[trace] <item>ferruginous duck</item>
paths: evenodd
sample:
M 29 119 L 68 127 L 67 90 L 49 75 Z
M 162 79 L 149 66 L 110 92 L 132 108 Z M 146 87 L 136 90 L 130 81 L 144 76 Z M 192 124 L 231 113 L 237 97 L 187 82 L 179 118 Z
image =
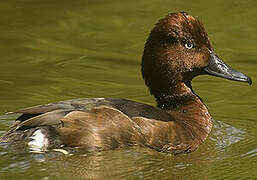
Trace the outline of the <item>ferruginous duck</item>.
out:
M 191 85 L 191 81 L 195 76 L 206 74 L 237 81 L 252 83 L 251 78 L 233 69 L 227 65 L 217 56 L 212 47 L 202 23 L 197 19 L 183 12 L 169 14 L 158 22 L 152 30 L 145 44 L 141 66 L 142 76 L 151 93 L 155 98 L 157 103 L 157 107 L 150 106 L 142 103 L 124 99 L 104 98 L 89 98 L 69 100 L 50 104 L 36 106 L 19 110 L 15 113 L 21 113 L 12 127 L 0 139 L 0 143 L 9 144 L 23 142 L 27 143 L 30 148 L 42 151 L 59 148 L 72 147 L 76 147 L 86 151 L 102 150 L 106 150 L 136 146 L 151 148 L 157 151 L 168 152 L 175 154 L 192 152 L 197 149 L 202 142 L 206 139 L 212 128 L 212 120 L 207 108 L 198 95 L 194 93 Z

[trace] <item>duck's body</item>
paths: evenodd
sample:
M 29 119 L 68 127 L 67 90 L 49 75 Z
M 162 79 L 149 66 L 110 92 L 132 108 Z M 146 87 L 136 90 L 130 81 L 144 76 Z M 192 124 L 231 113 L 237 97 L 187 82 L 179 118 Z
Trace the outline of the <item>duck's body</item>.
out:
M 12 142 L 27 141 L 32 148 L 38 148 L 43 150 L 65 146 L 74 147 L 79 147 L 87 151 L 98 150 L 104 150 L 132 146 L 137 146 L 150 147 L 158 151 L 173 152 L 174 154 L 194 151 L 202 141 L 205 140 L 211 129 L 211 118 L 205 106 L 198 100 L 193 104 L 189 102 L 188 107 L 180 108 L 176 110 L 165 110 L 148 105 L 124 99 L 98 98 L 87 98 L 83 99 L 76 99 L 50 104 L 37 106 L 20 110 L 16 113 L 22 113 L 17 122 L 6 135 L 2 137 L 1 142 Z M 39 144 L 37 147 L 37 141 L 44 142 L 43 146 Z M 41 136 L 36 137 L 40 131 Z M 203 118 L 198 119 L 199 115 Z M 44 138 L 45 140 L 36 138 Z
M 155 96 L 158 106 L 156 107 L 124 99 L 100 98 L 92 98 L 69 100 L 51 104 L 37 106 L 20 110 L 16 113 L 21 113 L 16 122 L 7 133 L 0 138 L 0 142 L 13 143 L 22 141 L 27 142 L 30 147 L 45 150 L 53 148 L 65 147 L 79 147 L 84 150 L 88 151 L 97 150 L 105 150 L 131 146 L 138 146 L 149 147 L 158 151 L 171 152 L 175 154 L 194 151 L 207 137 L 211 130 L 212 125 L 211 118 L 206 107 L 201 100 L 193 91 L 190 83 L 193 77 L 202 74 L 211 74 L 229 79 L 248 82 L 251 85 L 251 79 L 243 74 L 233 70 L 216 56 L 210 44 L 207 34 L 204 29 L 202 24 L 195 18 L 184 13 L 173 13 L 160 20 L 151 33 L 146 43 L 142 60 L 142 71 L 143 77 L 152 94 Z

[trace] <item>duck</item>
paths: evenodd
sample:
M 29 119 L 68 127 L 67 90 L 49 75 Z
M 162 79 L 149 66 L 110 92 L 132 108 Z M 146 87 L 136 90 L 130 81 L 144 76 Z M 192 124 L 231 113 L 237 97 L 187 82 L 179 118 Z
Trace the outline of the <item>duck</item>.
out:
M 251 85 L 252 81 L 250 77 L 240 72 L 233 69 L 217 56 L 211 44 L 203 25 L 197 18 L 192 16 L 185 12 L 171 13 L 158 21 L 151 31 L 146 41 L 143 52 L 141 64 L 141 73 L 146 85 L 156 101 L 157 107 L 126 99 L 114 98 L 84 98 L 68 100 L 26 108 L 16 111 L 19 115 L 12 126 L 0 139 L 0 143 L 9 144 L 25 143 L 31 148 L 47 151 L 58 148 L 78 148 L 86 152 L 110 150 L 120 148 L 139 147 L 150 148 L 156 151 L 170 153 L 174 155 L 193 152 L 206 140 L 212 129 L 212 118 L 201 98 L 193 91 L 191 84 L 193 78 L 200 75 L 210 75 L 236 81 L 246 82 Z

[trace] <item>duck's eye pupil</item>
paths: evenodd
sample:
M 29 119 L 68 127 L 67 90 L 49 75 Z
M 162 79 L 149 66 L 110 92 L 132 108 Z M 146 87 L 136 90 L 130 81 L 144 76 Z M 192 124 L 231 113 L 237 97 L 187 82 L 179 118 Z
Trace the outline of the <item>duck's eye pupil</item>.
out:
M 184 46 L 188 49 L 189 49 L 193 48 L 193 44 L 189 42 L 187 42 L 187 44 L 186 42 Z

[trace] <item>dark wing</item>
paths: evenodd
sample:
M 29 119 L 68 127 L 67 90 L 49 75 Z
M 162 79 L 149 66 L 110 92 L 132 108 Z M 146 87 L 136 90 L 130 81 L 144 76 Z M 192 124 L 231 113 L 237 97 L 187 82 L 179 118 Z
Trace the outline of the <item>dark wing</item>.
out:
M 14 113 L 22 113 L 22 115 L 17 118 L 17 121 L 23 122 L 24 121 L 35 117 L 47 113 L 50 119 L 56 115 L 59 117 L 62 113 L 65 115 L 65 113 L 75 110 L 79 111 L 83 111 L 87 112 L 94 108 L 102 105 L 115 108 L 119 110 L 131 118 L 134 117 L 141 116 L 146 118 L 155 119 L 163 121 L 168 121 L 172 120 L 170 115 L 166 112 L 159 108 L 133 101 L 124 99 L 106 98 L 85 98 L 81 99 L 76 99 L 70 100 L 49 104 L 44 105 L 40 105 L 19 110 Z

